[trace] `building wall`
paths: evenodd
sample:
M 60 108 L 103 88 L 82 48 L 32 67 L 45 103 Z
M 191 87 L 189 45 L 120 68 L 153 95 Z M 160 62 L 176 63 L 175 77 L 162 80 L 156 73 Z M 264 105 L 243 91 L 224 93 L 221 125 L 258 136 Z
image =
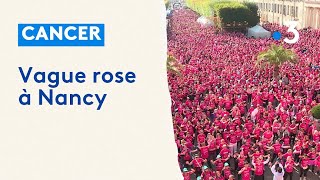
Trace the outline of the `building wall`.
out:
M 315 28 L 320 28 L 320 0 L 306 0 L 305 3 L 305 9 L 306 13 L 305 20 L 305 26 L 307 27 L 309 26 Z
M 269 21 L 267 22 L 277 23 L 283 25 L 288 21 L 295 20 L 299 22 L 298 28 L 303 28 L 307 27 L 320 28 L 320 0 L 250 0 L 250 2 L 255 2 L 258 6 L 261 19 L 262 22 Z

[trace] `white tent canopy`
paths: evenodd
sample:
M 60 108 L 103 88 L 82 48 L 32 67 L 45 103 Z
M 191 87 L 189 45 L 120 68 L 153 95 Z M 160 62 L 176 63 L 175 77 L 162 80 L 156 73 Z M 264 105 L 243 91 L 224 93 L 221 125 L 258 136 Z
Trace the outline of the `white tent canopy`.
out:
M 167 11 L 166 9 L 166 13 L 167 17 L 170 16 L 171 16 L 172 12 L 169 8 Z
M 197 21 L 199 23 L 204 26 L 208 27 L 209 26 L 213 26 L 213 22 L 206 18 L 207 17 L 202 16 L 198 18 Z
M 271 36 L 271 32 L 270 32 L 266 30 L 262 27 L 259 25 L 257 25 L 253 27 L 248 29 L 248 37 L 263 38 L 270 38 Z

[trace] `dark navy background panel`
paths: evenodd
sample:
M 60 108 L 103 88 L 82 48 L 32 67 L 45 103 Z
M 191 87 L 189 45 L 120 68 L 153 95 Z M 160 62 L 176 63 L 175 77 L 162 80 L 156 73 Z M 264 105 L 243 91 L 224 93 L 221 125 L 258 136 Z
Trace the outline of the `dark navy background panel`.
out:
M 18 24 L 18 46 L 104 46 L 105 38 L 104 31 L 104 24 Z M 36 37 L 39 29 L 42 25 L 43 26 L 47 35 L 49 39 L 49 40 L 46 40 L 42 38 L 38 39 L 40 40 L 35 40 L 35 38 L 32 40 L 28 40 L 24 39 L 22 33 L 23 29 L 28 26 L 32 26 L 35 30 L 28 30 L 26 33 L 27 36 L 32 36 Z M 60 25 L 62 28 L 63 32 L 62 41 L 57 38 L 53 39 L 55 40 L 50 40 L 50 27 L 51 26 L 58 31 Z M 87 33 L 88 40 L 79 40 L 78 37 L 78 30 L 79 26 L 88 26 Z M 100 30 L 98 34 L 98 36 L 102 39 L 98 41 L 95 37 L 91 40 L 89 39 L 90 35 L 90 26 L 95 26 L 99 28 Z M 76 35 L 78 39 L 72 40 L 68 40 L 64 35 L 64 31 L 68 26 L 73 26 L 78 29 L 76 30 L 70 30 L 69 33 L 70 36 Z

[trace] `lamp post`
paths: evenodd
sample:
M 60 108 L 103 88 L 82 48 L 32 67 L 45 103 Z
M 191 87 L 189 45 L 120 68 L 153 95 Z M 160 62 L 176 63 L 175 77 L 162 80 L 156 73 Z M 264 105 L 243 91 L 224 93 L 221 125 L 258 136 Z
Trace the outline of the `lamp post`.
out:
M 282 27 L 284 24 L 284 0 L 282 0 L 282 12 L 281 10 L 282 14 Z
M 297 16 L 296 13 L 296 0 L 294 0 L 294 10 L 293 8 L 294 16 L 294 20 L 295 20 Z
M 260 19 L 259 19 L 261 23 L 261 8 L 260 10 L 259 8 L 257 12 Z
M 272 8 L 273 16 L 272 22 L 274 23 L 274 19 L 276 7 L 275 0 L 273 0 Z
M 265 11 L 266 7 L 264 1 L 264 0 L 262 2 L 261 15 L 263 21 L 265 21 L 264 16 L 263 18 L 264 13 L 263 12 Z

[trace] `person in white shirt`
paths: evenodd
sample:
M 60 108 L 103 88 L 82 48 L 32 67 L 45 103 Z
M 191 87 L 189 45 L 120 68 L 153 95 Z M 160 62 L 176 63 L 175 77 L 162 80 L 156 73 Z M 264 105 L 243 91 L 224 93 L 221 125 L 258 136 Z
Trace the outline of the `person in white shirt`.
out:
M 271 170 L 274 176 L 273 175 L 273 180 L 283 180 L 283 177 L 285 172 L 282 164 L 277 161 L 276 162 L 271 168 Z M 270 164 L 271 166 L 271 163 Z

